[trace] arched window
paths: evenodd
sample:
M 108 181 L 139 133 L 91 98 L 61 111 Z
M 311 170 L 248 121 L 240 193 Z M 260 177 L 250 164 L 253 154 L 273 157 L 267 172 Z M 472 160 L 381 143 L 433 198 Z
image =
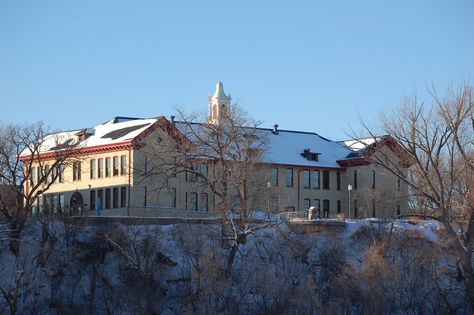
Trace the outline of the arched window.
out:
M 222 104 L 221 106 L 219 115 L 222 117 L 225 117 L 227 114 L 227 110 L 226 105 Z
M 201 193 L 201 197 L 200 210 L 202 212 L 208 212 L 208 194 L 206 193 Z
M 71 196 L 70 203 L 70 209 L 71 215 L 82 214 L 83 209 L 84 205 L 82 193 L 76 192 Z
M 217 105 L 213 105 L 212 108 L 211 118 L 214 119 L 218 118 L 217 117 Z

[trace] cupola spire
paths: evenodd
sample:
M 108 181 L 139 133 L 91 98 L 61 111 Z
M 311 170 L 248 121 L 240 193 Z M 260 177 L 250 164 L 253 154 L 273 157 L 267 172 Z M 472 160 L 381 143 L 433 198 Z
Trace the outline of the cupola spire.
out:
M 209 107 L 209 121 L 212 123 L 218 123 L 220 118 L 226 115 L 230 107 L 231 103 L 231 98 L 230 94 L 227 96 L 224 91 L 223 82 L 217 81 L 215 91 L 213 95 L 208 97 Z

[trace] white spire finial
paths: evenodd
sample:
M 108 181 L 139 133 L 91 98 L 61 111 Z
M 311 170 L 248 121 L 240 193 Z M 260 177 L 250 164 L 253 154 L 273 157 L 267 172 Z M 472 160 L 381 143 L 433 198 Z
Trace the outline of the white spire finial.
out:
M 214 92 L 213 97 L 218 98 L 223 98 L 227 97 L 224 91 L 223 84 L 222 82 L 218 81 L 216 84 L 215 94 Z

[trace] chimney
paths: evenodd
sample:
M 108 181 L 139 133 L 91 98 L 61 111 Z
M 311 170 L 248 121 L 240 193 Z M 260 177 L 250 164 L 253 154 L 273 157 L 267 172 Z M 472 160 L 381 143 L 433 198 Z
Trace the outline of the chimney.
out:
M 175 124 L 175 117 L 176 116 L 172 115 L 170 117 L 171 122 L 174 127 Z
M 279 125 L 278 124 L 274 124 L 273 127 L 272 133 L 275 135 L 278 135 L 279 131 L 278 130 Z

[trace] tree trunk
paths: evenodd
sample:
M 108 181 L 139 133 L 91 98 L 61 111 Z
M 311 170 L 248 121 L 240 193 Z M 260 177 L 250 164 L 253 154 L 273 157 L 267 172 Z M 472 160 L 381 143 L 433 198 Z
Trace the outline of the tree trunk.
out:
M 46 245 L 49 238 L 49 222 L 41 222 L 42 226 L 42 230 L 41 237 L 40 246 L 38 256 L 38 264 L 40 267 L 44 267 L 46 262 L 46 257 L 45 253 L 46 249 Z
M 14 217 L 10 222 L 10 241 L 9 248 L 10 252 L 16 256 L 18 256 L 20 248 L 20 241 L 21 235 L 25 222 L 26 221 L 22 218 Z
M 471 254 L 467 253 L 464 249 L 461 248 L 460 255 L 459 254 L 460 264 L 461 265 L 463 272 L 463 278 L 466 289 L 468 293 L 469 302 L 471 307 L 471 311 L 473 311 L 474 309 L 474 278 L 472 265 L 471 260 Z
M 472 263 L 472 246 L 469 246 L 470 244 L 466 248 L 462 246 L 461 241 L 457 236 L 456 232 L 451 225 L 449 221 L 446 220 L 444 223 L 448 236 L 451 240 L 453 244 L 453 247 L 459 260 L 459 263 L 462 269 L 462 278 L 468 295 L 471 311 L 474 311 L 474 277 Z
M 228 278 L 232 275 L 232 271 L 233 265 L 235 258 L 236 253 L 238 248 L 238 245 L 233 245 L 230 250 L 230 251 L 229 255 L 227 259 L 227 263 L 225 272 L 225 276 Z

